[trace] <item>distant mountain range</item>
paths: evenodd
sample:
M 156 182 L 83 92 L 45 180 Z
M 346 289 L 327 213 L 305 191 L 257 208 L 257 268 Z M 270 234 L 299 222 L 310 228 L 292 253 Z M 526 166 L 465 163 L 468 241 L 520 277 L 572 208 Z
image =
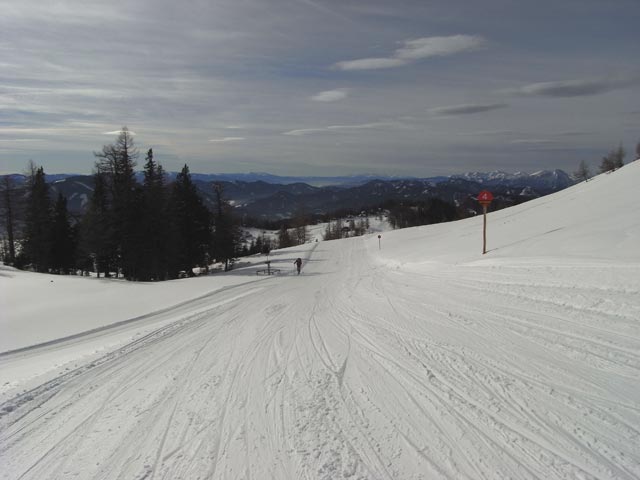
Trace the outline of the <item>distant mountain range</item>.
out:
M 519 172 L 512 174 L 500 171 L 485 173 L 474 172 L 461 175 L 454 175 L 453 177 L 476 182 L 486 187 L 499 186 L 509 186 L 514 187 L 527 186 L 535 189 L 552 190 L 560 190 L 566 188 L 574 183 L 574 179 L 562 170 L 557 169 L 555 170 L 543 170 L 531 174 Z
M 208 206 L 213 207 L 214 203 L 212 184 L 217 181 L 223 185 L 224 195 L 235 207 L 239 215 L 270 219 L 293 217 L 301 209 L 310 214 L 324 214 L 340 210 L 359 211 L 379 206 L 386 202 L 413 202 L 437 198 L 454 204 L 471 213 L 479 211 L 475 196 L 483 189 L 490 189 L 499 205 L 506 206 L 518 203 L 563 189 L 573 184 L 574 180 L 563 170 L 546 170 L 531 174 L 496 172 L 482 173 L 476 172 L 459 175 L 431 177 L 421 179 L 365 176 L 331 177 L 283 177 L 262 173 L 236 174 L 192 174 L 192 179 Z M 93 178 L 89 175 L 58 174 L 46 177 L 55 196 L 59 192 L 68 198 L 69 210 L 80 213 L 86 208 L 93 188 Z M 24 176 L 13 175 L 17 182 L 24 181 Z M 168 175 L 170 182 L 175 176 L 174 172 Z

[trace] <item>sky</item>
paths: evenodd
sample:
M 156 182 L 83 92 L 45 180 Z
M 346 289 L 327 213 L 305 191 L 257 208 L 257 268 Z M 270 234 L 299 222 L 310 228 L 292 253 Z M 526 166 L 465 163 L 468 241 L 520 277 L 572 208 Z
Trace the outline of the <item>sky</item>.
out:
M 123 125 L 133 132 L 140 151 L 139 167 L 149 147 L 167 171 L 177 171 L 186 163 L 194 173 L 265 172 L 282 175 L 336 175 L 363 174 L 427 176 L 497 170 L 510 172 L 560 168 L 572 172 L 583 159 L 595 167 L 603 155 L 622 144 L 630 161 L 640 137 L 640 2 L 636 0 L 480 0 L 220 0 L 180 1 L 0 0 L 0 173 L 23 172 L 30 159 L 49 173 L 91 173 L 95 160 L 93 153 L 113 141 Z

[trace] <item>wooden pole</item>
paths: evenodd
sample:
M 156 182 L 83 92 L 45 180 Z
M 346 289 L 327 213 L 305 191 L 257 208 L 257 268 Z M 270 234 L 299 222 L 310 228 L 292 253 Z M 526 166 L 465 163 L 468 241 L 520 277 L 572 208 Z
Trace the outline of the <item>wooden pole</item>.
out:
M 487 206 L 485 203 L 483 206 L 483 254 L 486 254 L 486 237 L 487 217 Z

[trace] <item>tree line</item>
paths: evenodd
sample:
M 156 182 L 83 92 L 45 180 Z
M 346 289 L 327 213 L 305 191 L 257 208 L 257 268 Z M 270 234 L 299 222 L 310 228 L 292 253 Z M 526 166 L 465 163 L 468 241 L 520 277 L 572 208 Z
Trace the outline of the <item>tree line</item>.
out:
M 153 150 L 149 149 L 145 155 L 142 184 L 136 181 L 135 170 L 139 152 L 128 129 L 124 127 L 115 141 L 94 154 L 96 158 L 93 174 L 94 184 L 86 213 L 80 218 L 72 218 L 67 209 L 67 200 L 60 193 L 54 201 L 42 167 L 31 166 L 24 189 L 16 188 L 9 176 L 3 178 L 2 199 L 6 236 L 3 254 L 5 263 L 30 270 L 64 274 L 78 271 L 95 272 L 99 276 L 121 276 L 129 280 L 147 281 L 171 279 L 193 274 L 192 268 L 199 266 L 206 269 L 212 261 L 223 262 L 225 270 L 230 268 L 231 260 L 242 250 L 240 230 L 232 214 L 232 206 L 225 200 L 221 185 L 214 185 L 216 204 L 213 212 L 209 211 L 198 194 L 186 164 L 173 182 L 169 184 L 163 167 L 154 157 Z M 19 240 L 16 230 L 21 232 Z
M 607 155 L 603 156 L 598 167 L 599 173 L 605 173 L 614 171 L 624 166 L 624 159 L 627 154 L 621 144 L 620 146 L 610 151 Z M 584 159 L 579 164 L 578 168 L 574 173 L 575 178 L 580 181 L 587 181 L 592 177 L 592 173 L 588 164 Z M 636 146 L 636 158 L 640 160 L 640 141 Z

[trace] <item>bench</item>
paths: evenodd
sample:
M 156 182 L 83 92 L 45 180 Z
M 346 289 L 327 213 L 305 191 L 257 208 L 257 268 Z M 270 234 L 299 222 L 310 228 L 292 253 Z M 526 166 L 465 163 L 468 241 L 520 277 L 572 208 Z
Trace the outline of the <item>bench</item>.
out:
M 270 265 L 271 261 L 268 261 L 264 263 L 266 263 L 267 267 L 266 269 L 260 269 L 256 271 L 257 276 L 258 275 L 271 275 L 280 273 L 280 269 L 271 268 Z

